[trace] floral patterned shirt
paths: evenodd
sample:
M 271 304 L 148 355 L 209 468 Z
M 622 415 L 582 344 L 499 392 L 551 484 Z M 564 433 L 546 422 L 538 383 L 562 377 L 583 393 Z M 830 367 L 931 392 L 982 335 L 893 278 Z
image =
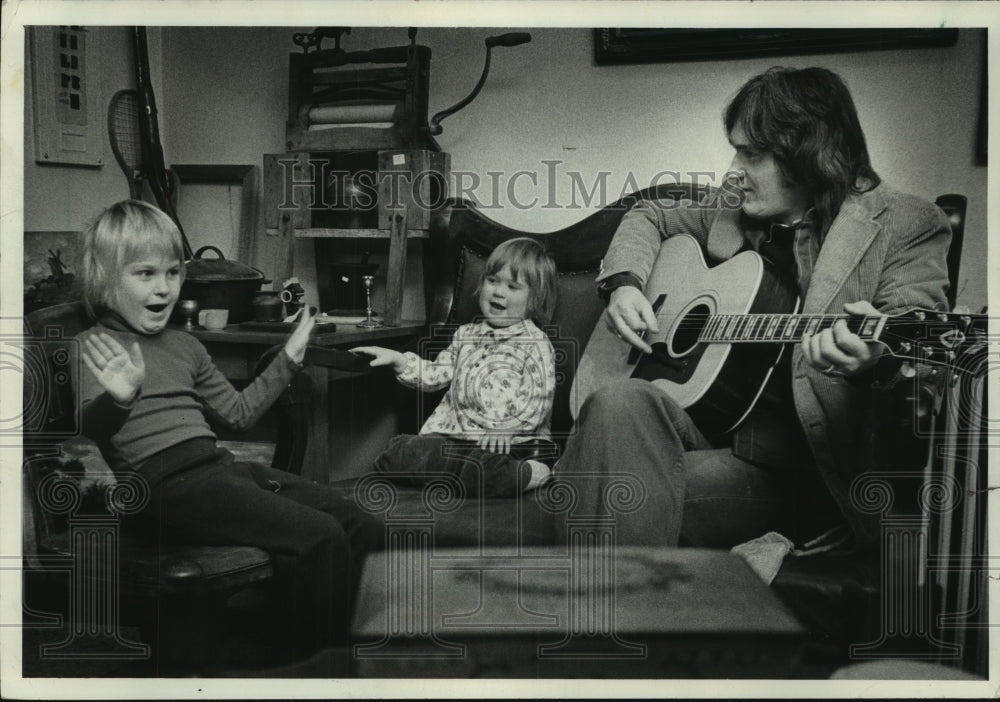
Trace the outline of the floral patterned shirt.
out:
M 505 328 L 495 328 L 481 320 L 458 328 L 449 346 L 432 361 L 423 360 L 414 353 L 405 353 L 406 365 L 396 378 L 405 386 L 431 391 L 450 386 L 442 401 L 421 428 L 420 434 L 441 434 L 475 440 L 489 433 L 509 434 L 514 442 L 536 437 L 548 438 L 555 387 L 555 365 L 553 348 L 548 336 L 529 319 Z

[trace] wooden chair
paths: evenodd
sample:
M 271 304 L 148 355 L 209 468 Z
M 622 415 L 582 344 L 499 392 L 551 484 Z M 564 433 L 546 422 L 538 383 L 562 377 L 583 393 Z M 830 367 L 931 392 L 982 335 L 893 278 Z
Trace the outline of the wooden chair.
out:
M 46 590 L 59 572 L 69 573 L 68 636 L 63 642 L 49 646 L 41 654 L 56 658 L 95 655 L 126 660 L 147 660 L 153 648 L 157 670 L 192 670 L 210 663 L 218 652 L 224 633 L 225 601 L 235 593 L 267 583 L 275 573 L 271 556 L 259 548 L 236 546 L 171 546 L 156 548 L 119 534 L 119 518 L 142 500 L 143 485 L 126 475 L 109 485 L 104 496 L 105 509 L 88 510 L 79 483 L 50 469 L 64 458 L 60 444 L 79 435 L 75 377 L 82 366 L 74 338 L 91 325 L 81 303 L 67 303 L 35 311 L 25 318 L 25 453 L 24 470 L 27 504 L 33 520 L 34 542 L 25 544 L 26 580 Z M 277 404 L 277 443 L 271 466 L 298 473 L 304 452 L 310 382 L 306 374 L 298 374 Z M 123 621 L 134 617 L 141 628 L 143 642 L 126 641 L 121 632 Z M 277 350 L 272 348 L 258 363 L 258 373 Z M 60 604 L 51 602 L 31 605 L 39 610 Z

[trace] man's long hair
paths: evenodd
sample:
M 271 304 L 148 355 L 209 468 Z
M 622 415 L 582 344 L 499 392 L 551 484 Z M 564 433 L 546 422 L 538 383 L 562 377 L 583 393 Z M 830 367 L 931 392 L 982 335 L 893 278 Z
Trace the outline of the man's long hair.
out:
M 782 67 L 774 67 L 748 81 L 725 108 L 723 118 L 728 134 L 739 124 L 753 148 L 772 153 L 784 178 L 793 183 L 804 186 L 812 196 L 817 230 L 824 236 L 848 194 L 865 192 L 877 186 L 881 180 L 871 166 L 865 139 L 850 92 L 837 74 L 822 68 L 793 69 Z

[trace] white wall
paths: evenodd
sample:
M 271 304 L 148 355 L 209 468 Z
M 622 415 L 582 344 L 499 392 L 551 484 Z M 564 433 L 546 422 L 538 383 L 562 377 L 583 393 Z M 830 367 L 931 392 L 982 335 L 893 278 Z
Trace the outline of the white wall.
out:
M 135 88 L 135 72 L 133 59 L 131 27 L 88 27 L 88 60 L 99 64 L 100 91 L 104 104 L 97 112 L 101 121 L 100 133 L 104 141 L 104 166 L 98 169 L 35 164 L 34 143 L 31 61 L 26 58 L 24 124 L 24 230 L 29 231 L 79 231 L 103 208 L 129 196 L 128 184 L 112 153 L 105 125 L 107 104 L 118 89 Z M 160 45 L 158 29 L 151 29 L 148 33 L 152 83 L 158 99 L 162 92 L 159 55 Z M 163 105 L 158 103 L 160 114 L 164 112 Z
M 598 67 L 593 62 L 592 33 L 585 29 L 534 29 L 531 44 L 494 50 L 491 76 L 476 102 L 444 121 L 439 143 L 452 157 L 452 170 L 475 173 L 487 184 L 475 192 L 484 205 L 493 204 L 487 173 L 500 171 L 503 196 L 510 175 L 523 170 L 537 173 L 537 188 L 522 177 L 514 193 L 518 200 L 548 199 L 550 183 L 544 160 L 560 161 L 554 181 L 557 207 L 518 209 L 502 198 L 490 216 L 509 226 L 530 231 L 548 231 L 570 224 L 598 205 L 571 207 L 573 187 L 568 172 L 577 172 L 588 188 L 606 170 L 609 201 L 617 197 L 630 172 L 641 187 L 660 171 L 722 171 L 732 158 L 721 127 L 721 105 L 747 78 L 774 64 L 827 66 L 843 76 L 855 96 L 876 170 L 895 186 L 930 199 L 944 192 L 964 193 L 970 201 L 960 300 L 976 309 L 986 303 L 986 168 L 972 165 L 984 34 L 963 29 L 956 47 L 750 60 Z M 295 27 L 173 27 L 149 33 L 154 80 L 162 66 L 163 82 L 156 81 L 162 139 L 168 163 L 261 164 L 263 153 L 283 151 L 288 87 L 288 53 L 300 50 L 290 41 Z M 31 162 L 31 126 L 25 133 L 25 230 L 77 230 L 100 208 L 126 195 L 125 181 L 107 150 L 109 161 L 101 171 L 38 166 Z M 432 47 L 430 113 L 442 110 L 464 97 L 478 80 L 484 56 L 483 38 L 512 29 L 422 29 L 417 41 Z M 104 57 L 104 96 L 133 83 L 129 36 L 123 28 L 94 29 L 95 40 Z M 404 28 L 356 28 L 343 42 L 349 50 L 404 44 L 408 39 Z M 260 235 L 254 261 L 263 267 L 279 258 L 280 241 Z M 406 316 L 419 316 L 419 266 L 410 269 Z M 311 281 L 309 242 L 298 242 L 299 275 Z M 25 121 L 31 121 L 30 82 Z M 212 221 L 212 217 L 191 212 L 190 218 Z
M 443 121 L 442 149 L 452 154 L 452 170 L 478 174 L 484 183 L 475 193 L 483 205 L 502 205 L 489 213 L 503 224 L 529 231 L 550 231 L 574 222 L 600 203 L 585 208 L 579 194 L 573 207 L 571 171 L 577 172 L 588 189 L 605 170 L 609 202 L 619 195 L 630 172 L 641 187 L 660 171 L 723 171 L 732 157 L 719 119 L 724 102 L 747 78 L 777 63 L 794 66 L 823 65 L 841 74 L 854 94 L 876 170 L 897 187 L 931 199 L 944 192 L 959 192 L 970 197 L 961 300 L 977 308 L 986 302 L 986 168 L 972 165 L 984 35 L 963 29 L 956 47 L 746 60 L 601 67 L 594 64 L 592 31 L 583 29 L 535 29 L 531 44 L 494 50 L 490 77 L 482 93 L 470 106 Z M 165 92 L 165 145 L 173 162 L 260 163 L 261 153 L 282 150 L 287 106 L 287 53 L 300 50 L 291 42 L 292 28 L 172 28 L 164 30 Z M 432 48 L 430 114 L 451 106 L 469 92 L 479 76 L 485 54 L 483 38 L 513 29 L 421 29 L 416 40 Z M 408 40 L 404 28 L 356 28 L 342 42 L 349 50 L 404 44 Z M 522 170 L 536 173 L 537 188 L 523 175 L 513 193 L 518 202 L 550 202 L 549 160 L 556 160 L 555 208 L 513 208 L 505 193 L 511 175 Z M 501 200 L 493 201 L 488 171 L 501 172 Z M 308 260 L 308 243 L 300 243 L 299 260 Z

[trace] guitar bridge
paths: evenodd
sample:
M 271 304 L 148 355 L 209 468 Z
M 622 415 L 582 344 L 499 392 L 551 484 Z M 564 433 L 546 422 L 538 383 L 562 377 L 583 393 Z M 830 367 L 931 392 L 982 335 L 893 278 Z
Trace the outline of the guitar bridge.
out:
M 631 375 L 632 378 L 651 380 L 665 378 L 670 379 L 686 377 L 689 364 L 688 359 L 681 359 L 670 356 L 665 343 L 657 343 L 652 345 L 653 352 L 649 354 L 638 353 L 640 357 L 635 364 L 636 368 Z

